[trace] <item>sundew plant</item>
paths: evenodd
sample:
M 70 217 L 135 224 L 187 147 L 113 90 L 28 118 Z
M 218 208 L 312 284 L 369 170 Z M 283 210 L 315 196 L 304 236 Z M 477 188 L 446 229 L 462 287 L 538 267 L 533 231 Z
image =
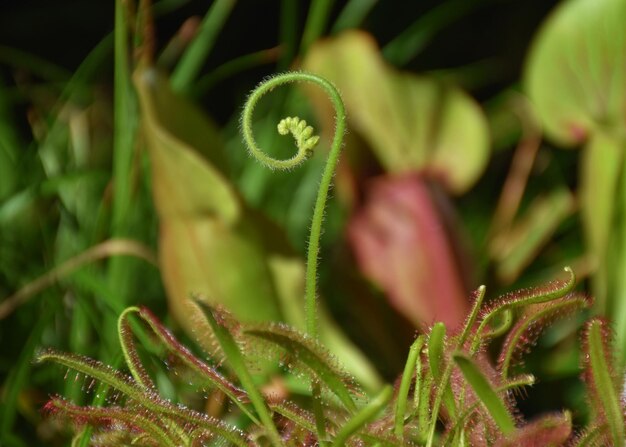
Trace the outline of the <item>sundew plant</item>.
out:
M 98 2 L 22 0 L 0 6 L 0 446 L 351 446 L 356 447 L 625 446 L 626 292 L 626 0 L 482 0 L 370 1 L 119 0 Z
M 595 318 L 587 321 L 584 336 L 584 370 L 593 416 L 586 429 L 573 430 L 570 412 L 566 411 L 542 416 L 527 422 L 516 409 L 517 399 L 536 379 L 516 368 L 543 328 L 558 319 L 591 306 L 589 298 L 573 291 L 576 279 L 570 267 L 565 269 L 566 278 L 540 287 L 514 292 L 484 304 L 486 288 L 481 286 L 473 295 L 472 309 L 459 331 L 449 331 L 443 323 L 437 323 L 416 337 L 409 351 L 404 372 L 394 384 L 383 385 L 373 393 L 366 393 L 319 340 L 317 307 L 317 273 L 319 246 L 326 200 L 340 152 L 345 129 L 345 111 L 340 95 L 331 83 L 312 74 L 295 72 L 278 75 L 263 82 L 249 97 L 242 116 L 242 130 L 251 155 L 271 169 L 290 169 L 307 160 L 319 141 L 312 127 L 296 116 L 282 119 L 276 128 L 281 135 L 292 135 L 298 150 L 290 160 L 277 160 L 265 154 L 256 144 L 251 127 L 254 108 L 261 96 L 286 83 L 309 82 L 325 90 L 336 111 L 335 134 L 318 192 L 309 241 L 304 305 L 307 329 L 304 333 L 284 323 L 246 324 L 200 297 L 190 303 L 202 315 L 206 338 L 217 344 L 216 352 L 207 359 L 201 358 L 182 345 L 147 308 L 128 307 L 118 318 L 119 339 L 128 374 L 86 357 L 49 350 L 38 354 L 38 361 L 55 361 L 87 383 L 103 406 L 79 406 L 59 396 L 51 399 L 45 411 L 72 420 L 78 431 L 74 442 L 98 445 L 192 446 L 210 445 L 333 446 L 439 446 L 574 445 L 624 445 L 624 403 L 621 397 L 622 383 L 613 357 L 609 326 L 604 320 Z M 216 414 L 208 414 L 162 397 L 135 339 L 138 334 L 167 362 L 169 373 L 186 378 L 203 396 L 220 396 L 222 403 Z M 254 372 L 268 368 L 280 371 L 284 380 L 302 387 L 297 400 L 291 390 L 283 397 L 266 390 Z M 504 337 L 497 363 L 490 364 L 487 350 L 493 338 Z

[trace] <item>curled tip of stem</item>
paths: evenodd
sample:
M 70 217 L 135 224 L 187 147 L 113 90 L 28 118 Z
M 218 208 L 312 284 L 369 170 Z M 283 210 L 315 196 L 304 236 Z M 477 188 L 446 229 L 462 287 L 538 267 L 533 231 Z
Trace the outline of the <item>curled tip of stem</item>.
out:
M 307 266 L 305 292 L 305 305 L 307 334 L 313 338 L 317 338 L 316 298 L 317 282 L 317 266 L 324 211 L 328 195 L 341 150 L 346 124 L 346 118 L 345 107 L 337 90 L 329 81 L 316 75 L 302 72 L 291 72 L 277 75 L 262 82 L 250 95 L 247 100 L 242 113 L 241 126 L 244 140 L 250 154 L 262 164 L 271 169 L 288 170 L 296 167 L 307 159 L 312 154 L 312 150 L 319 141 L 319 137 L 315 135 L 312 127 L 298 117 L 284 118 L 278 125 L 278 132 L 282 135 L 292 134 L 296 141 L 297 152 L 292 158 L 284 160 L 276 159 L 268 155 L 257 145 L 253 132 L 253 113 L 256 105 L 263 96 L 278 87 L 295 82 L 303 82 L 313 84 L 321 88 L 327 95 L 335 111 L 335 131 L 328 157 L 319 186 L 312 220 L 307 257 Z
M 312 151 L 319 141 L 319 136 L 314 135 L 314 127 L 307 125 L 306 121 L 297 117 L 288 117 L 281 120 L 277 126 L 278 134 L 285 135 L 291 133 L 295 140 L 298 148 L 298 153 L 303 152 L 306 158 L 312 155 Z

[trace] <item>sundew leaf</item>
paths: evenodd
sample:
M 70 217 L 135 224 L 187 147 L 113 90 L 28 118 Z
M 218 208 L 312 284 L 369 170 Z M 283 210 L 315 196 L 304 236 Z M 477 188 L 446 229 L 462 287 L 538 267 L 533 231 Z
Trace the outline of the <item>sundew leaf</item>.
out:
M 577 436 L 575 441 L 572 445 L 576 447 L 598 447 L 603 440 L 603 437 L 606 430 L 606 425 L 593 425 L 588 427 L 581 433 Z
M 585 140 L 587 136 L 601 129 L 607 132 L 622 136 L 626 115 L 626 18 L 626 3 L 621 0 L 572 0 L 561 4 L 546 22 L 536 38 L 527 63 L 525 84 L 550 137 L 564 145 L 575 145 Z
M 584 339 L 585 348 L 584 367 L 584 378 L 588 387 L 592 407 L 598 420 L 606 424 L 608 433 L 611 440 L 611 445 L 615 447 L 621 447 L 625 445 L 624 430 L 624 414 L 620 401 L 621 380 L 617 377 L 614 367 L 614 357 L 610 349 L 609 330 L 608 324 L 600 318 L 595 318 L 586 323 L 586 331 Z
M 384 61 L 376 44 L 370 35 L 357 31 L 348 31 L 335 38 L 320 41 L 311 47 L 302 65 L 304 69 L 325 77 L 335 83 L 342 93 L 351 123 L 351 127 L 364 137 L 388 172 L 399 173 L 422 170 L 437 178 L 452 192 L 461 193 L 467 190 L 479 177 L 486 165 L 489 155 L 489 138 L 486 120 L 479 106 L 468 96 L 458 89 L 437 82 L 433 79 L 398 71 Z M 333 116 L 316 93 L 310 92 L 323 117 Z
M 106 431 L 122 431 L 130 434 L 133 430 L 135 438 L 143 437 L 147 434 L 152 440 L 165 447 L 170 446 L 175 447 L 185 441 L 176 437 L 174 431 L 167 431 L 156 421 L 148 416 L 143 415 L 135 409 L 129 409 L 118 407 L 96 407 L 88 406 L 84 407 L 75 405 L 59 397 L 53 397 L 43 409 L 50 414 L 66 416 L 70 418 L 76 423 L 82 425 L 88 423 L 94 425 L 105 425 L 110 427 Z M 115 420 L 121 422 L 123 425 L 114 424 Z M 136 432 L 138 427 L 142 432 Z
M 536 446 L 554 447 L 563 445 L 570 437 L 572 430 L 572 424 L 571 415 L 567 412 L 561 414 L 547 415 L 529 423 L 514 432 L 515 433 L 499 441 L 494 445 L 497 447 L 513 447 Z
M 277 323 L 251 326 L 243 329 L 243 334 L 263 340 L 282 348 L 288 356 L 289 360 L 295 364 L 301 364 L 307 367 L 311 375 L 316 377 L 330 389 L 340 400 L 347 409 L 352 412 L 356 411 L 356 406 L 353 400 L 346 374 L 335 366 L 335 362 L 326 349 L 319 343 L 304 334 L 294 330 L 286 325 Z
M 515 429 L 515 421 L 513 416 L 503 401 L 498 395 L 496 391 L 473 360 L 464 354 L 460 353 L 456 353 L 452 356 L 454 361 L 461 371 L 465 379 L 472 388 L 476 395 L 499 428 L 501 432 L 507 435 L 511 434 Z
M 256 385 L 247 367 L 243 356 L 238 345 L 229 329 L 223 325 L 223 323 L 219 318 L 219 313 L 203 302 L 196 301 L 195 305 L 197 306 L 206 319 L 217 339 L 230 366 L 237 375 L 243 388 L 247 391 L 249 398 L 266 430 L 268 436 L 274 445 L 281 446 L 280 436 L 274 423 L 268 407 L 264 399 Z
M 166 417 L 171 420 L 171 428 L 179 432 L 184 432 L 184 428 L 176 426 L 179 421 L 183 425 L 204 430 L 222 437 L 238 446 L 248 446 L 248 441 L 244 433 L 234 427 L 229 425 L 224 422 L 185 407 L 173 404 L 160 396 L 154 391 L 144 388 L 138 384 L 130 377 L 98 361 L 80 355 L 63 353 L 52 350 L 47 350 L 40 353 L 37 357 L 37 361 L 51 361 L 67 367 L 107 385 L 118 391 L 132 401 L 132 406 L 138 406 L 144 409 L 154 417 Z
M 418 384 L 421 378 L 419 376 L 421 372 L 416 366 L 425 342 L 425 337 L 421 334 L 411 346 L 409 352 L 396 397 L 394 405 L 395 416 L 394 427 L 394 434 L 402 440 L 409 390 L 413 376 L 416 376 L 415 382 L 416 382 L 414 393 L 420 393 Z
M 234 403 L 253 421 L 258 423 L 256 417 L 252 415 L 245 405 L 249 400 L 245 392 L 233 384 L 220 374 L 216 369 L 201 361 L 187 348 L 178 341 L 147 308 L 130 307 L 120 316 L 119 325 L 120 343 L 130 369 L 135 379 L 142 384 L 148 380 L 148 387 L 154 389 L 154 386 L 138 357 L 132 332 L 128 319 L 129 315 L 133 314 L 140 318 L 150 329 L 154 335 L 166 349 L 168 353 L 193 371 L 211 386 L 220 390 Z
M 512 320 L 511 310 L 526 306 L 544 303 L 560 298 L 568 294 L 574 287 L 576 283 L 576 278 L 573 270 L 569 267 L 565 267 L 564 271 L 570 275 L 568 281 L 556 280 L 542 286 L 525 289 L 509 293 L 497 299 L 492 305 L 481 311 L 482 320 L 475 334 L 471 349 L 472 354 L 476 351 L 484 340 L 490 338 L 500 335 L 507 329 Z M 496 317 L 502 317 L 502 322 L 497 329 L 490 331 L 484 331 Z
M 575 311 L 589 307 L 591 304 L 591 300 L 585 296 L 580 294 L 573 294 L 560 299 L 547 303 L 529 307 L 527 311 L 510 330 L 502 347 L 498 362 L 501 375 L 504 380 L 508 377 L 510 367 L 517 361 L 520 354 L 528 350 L 529 346 L 535 342 L 539 335 L 541 330 L 556 319 L 569 315 Z
M 316 434 L 314 415 L 311 413 L 298 407 L 290 401 L 286 401 L 279 403 L 269 403 L 271 410 L 281 415 L 287 419 L 295 423 L 296 425 L 312 434 Z
M 470 420 L 470 419 L 479 408 L 482 402 L 479 400 L 466 407 L 463 411 L 454 421 L 446 433 L 442 443 L 442 447 L 456 447 L 459 441 L 459 437 Z M 531 375 L 522 375 L 506 382 L 506 383 L 495 390 L 499 393 L 506 392 L 515 392 L 527 386 L 532 386 L 535 382 L 535 378 Z

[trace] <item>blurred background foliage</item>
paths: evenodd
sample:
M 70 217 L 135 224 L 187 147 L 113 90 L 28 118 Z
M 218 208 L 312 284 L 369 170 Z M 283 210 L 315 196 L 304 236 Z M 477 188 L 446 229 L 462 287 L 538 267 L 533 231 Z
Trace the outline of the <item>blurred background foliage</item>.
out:
M 615 318 L 618 350 L 626 343 L 624 196 L 623 154 L 626 138 L 626 4 L 623 0 L 515 1 L 511 0 L 343 1 L 158 0 L 154 2 L 114 1 L 27 0 L 0 4 L 0 444 L 5 446 L 64 445 L 64 429 L 42 416 L 39 409 L 49 393 L 59 392 L 83 404 L 82 381 L 67 380 L 57 367 L 31 365 L 35 350 L 50 345 L 117 364 L 116 317 L 126 305 L 146 304 L 173 327 L 194 338 L 193 319 L 186 304 L 190 294 L 199 293 L 230 308 L 240 320 L 281 319 L 303 328 L 302 289 L 307 234 L 318 182 L 333 129 L 332 113 L 320 92 L 299 86 L 276 91 L 256 109 L 258 141 L 274 155 L 288 157 L 291 143 L 275 134 L 280 117 L 296 114 L 314 124 L 323 137 L 315 155 L 298 172 L 270 172 L 249 158 L 239 135 L 239 112 L 247 94 L 262 77 L 289 69 L 304 69 L 327 77 L 341 89 L 349 117 L 349 132 L 327 214 L 320 269 L 324 341 L 369 390 L 398 376 L 415 331 L 438 320 L 456 328 L 465 316 L 470 291 L 485 283 L 491 296 L 558 276 L 564 265 L 571 265 L 583 284 L 596 298 L 595 312 Z M 529 415 L 570 406 L 579 422 L 586 418 L 579 379 L 577 319 L 552 326 L 527 362 L 541 380 L 522 406 Z M 163 375 L 164 395 L 177 400 L 177 392 Z

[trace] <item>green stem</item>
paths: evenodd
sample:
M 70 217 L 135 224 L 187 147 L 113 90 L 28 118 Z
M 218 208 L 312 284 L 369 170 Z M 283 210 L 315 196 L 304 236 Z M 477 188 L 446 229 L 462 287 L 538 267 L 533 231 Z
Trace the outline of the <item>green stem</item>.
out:
M 271 169 L 281 169 L 286 170 L 294 168 L 303 162 L 310 156 L 313 144 L 309 144 L 312 138 L 309 131 L 306 135 L 309 139 L 300 138 L 293 132 L 298 144 L 298 153 L 288 160 L 277 160 L 263 152 L 258 146 L 254 138 L 252 127 L 252 118 L 255 106 L 263 95 L 280 86 L 295 82 L 309 82 L 317 85 L 325 91 L 334 107 L 336 116 L 335 121 L 335 132 L 320 184 L 314 210 L 308 247 L 306 272 L 305 303 L 306 324 L 307 334 L 313 338 L 317 338 L 317 311 L 316 307 L 317 281 L 317 268 L 320 245 L 320 240 L 325 208 L 328 195 L 341 150 L 346 126 L 346 117 L 345 108 L 338 91 L 329 81 L 312 74 L 297 72 L 299 73 L 285 73 L 269 79 L 260 84 L 252 93 L 246 102 L 242 116 L 242 128 L 244 139 L 252 156 Z

